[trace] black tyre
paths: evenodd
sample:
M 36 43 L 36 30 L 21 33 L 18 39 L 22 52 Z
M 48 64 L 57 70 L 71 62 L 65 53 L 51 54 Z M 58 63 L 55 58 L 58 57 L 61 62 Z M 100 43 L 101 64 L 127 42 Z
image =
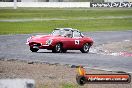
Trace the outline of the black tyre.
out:
M 76 75 L 76 80 L 79 85 L 82 86 L 86 83 L 86 81 L 85 77 Z
M 58 53 L 62 52 L 62 46 L 59 42 L 58 44 L 56 44 L 52 51 L 54 53 Z
M 62 49 L 62 53 L 66 53 L 68 51 L 66 49 Z
M 36 52 L 40 49 L 37 48 L 34 48 L 30 47 L 30 49 L 32 52 Z
M 88 53 L 91 46 L 90 44 L 86 43 L 85 43 L 81 49 L 80 51 L 83 53 Z

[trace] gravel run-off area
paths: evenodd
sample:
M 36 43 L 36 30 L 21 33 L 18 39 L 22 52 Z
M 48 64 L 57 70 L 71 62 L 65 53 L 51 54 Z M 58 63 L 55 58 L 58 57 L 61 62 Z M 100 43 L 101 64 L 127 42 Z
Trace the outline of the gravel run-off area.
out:
M 86 84 L 83 86 L 78 85 L 76 81 L 77 68 L 71 68 L 71 67 L 67 65 L 53 64 L 39 63 L 35 62 L 17 61 L 13 60 L 5 61 L 1 60 L 0 63 L 0 79 L 9 78 L 25 78 L 34 79 L 36 83 L 36 88 L 69 88 L 132 88 L 132 83 L 126 84 Z M 106 74 L 117 73 L 115 72 L 109 72 L 100 70 L 88 69 L 87 68 L 87 73 L 92 74 Z

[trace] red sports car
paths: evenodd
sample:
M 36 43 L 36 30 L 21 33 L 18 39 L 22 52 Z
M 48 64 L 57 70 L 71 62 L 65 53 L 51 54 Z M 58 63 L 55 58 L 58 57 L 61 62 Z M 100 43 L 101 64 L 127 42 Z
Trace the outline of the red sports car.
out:
M 88 53 L 90 48 L 93 44 L 93 40 L 91 38 L 87 37 L 84 36 L 79 30 L 70 28 L 57 28 L 51 33 L 53 34 L 45 35 L 39 35 L 33 36 L 27 39 L 27 43 L 30 47 L 30 49 L 32 52 L 36 52 L 40 49 L 45 49 L 52 50 L 52 52 L 57 53 L 61 53 L 61 52 L 65 53 L 68 50 L 79 50 L 83 53 Z

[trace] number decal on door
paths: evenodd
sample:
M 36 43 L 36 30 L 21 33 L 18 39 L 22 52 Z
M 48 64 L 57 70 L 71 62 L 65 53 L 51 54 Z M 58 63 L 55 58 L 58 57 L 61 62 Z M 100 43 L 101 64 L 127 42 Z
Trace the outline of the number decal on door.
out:
M 79 40 L 75 40 L 75 44 L 78 45 L 79 45 L 80 41 Z

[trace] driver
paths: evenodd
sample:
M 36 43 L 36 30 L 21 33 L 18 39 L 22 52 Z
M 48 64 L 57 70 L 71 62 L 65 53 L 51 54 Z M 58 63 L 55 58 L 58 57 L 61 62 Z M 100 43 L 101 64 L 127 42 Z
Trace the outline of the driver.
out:
M 65 36 L 71 38 L 72 37 L 72 33 L 73 32 L 69 31 L 67 32 L 66 32 Z

